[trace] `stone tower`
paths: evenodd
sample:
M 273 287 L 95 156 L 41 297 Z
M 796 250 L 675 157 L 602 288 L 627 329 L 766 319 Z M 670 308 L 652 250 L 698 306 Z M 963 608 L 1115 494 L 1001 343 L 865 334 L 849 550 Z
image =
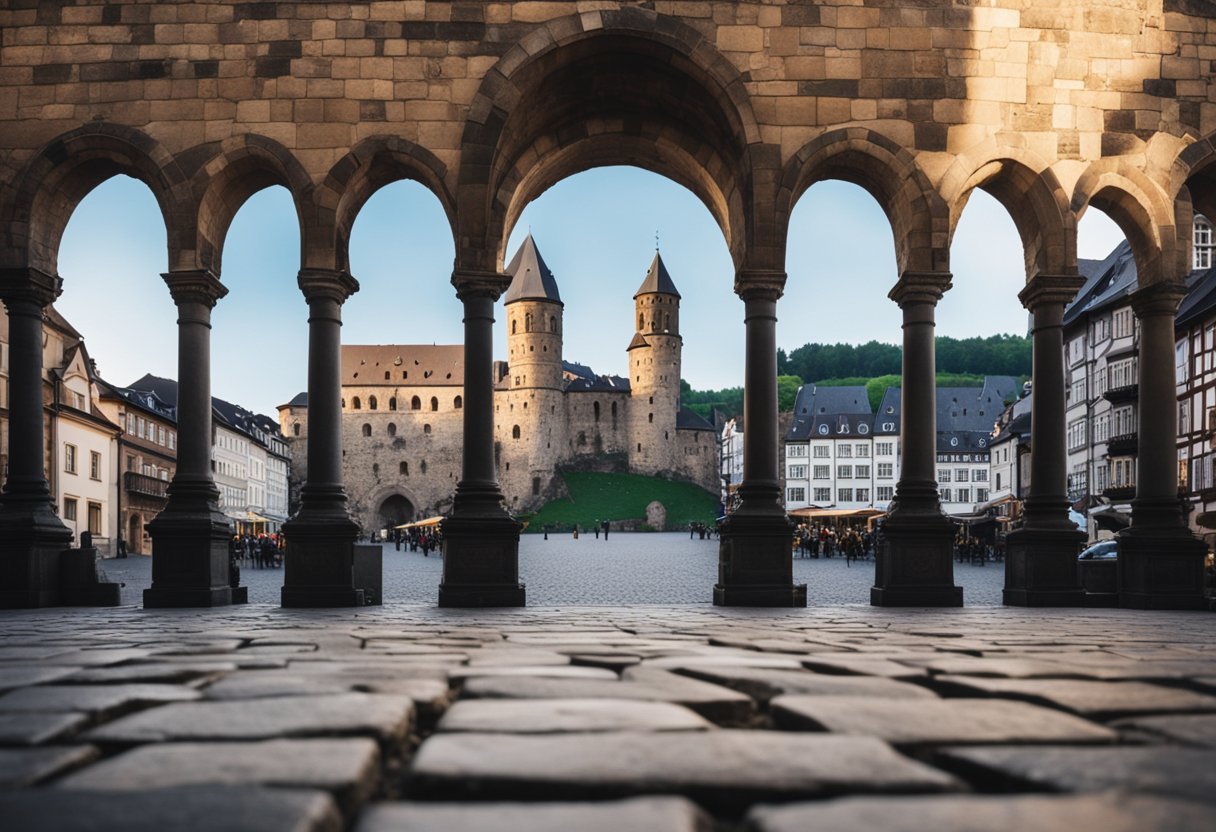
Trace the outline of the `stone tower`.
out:
M 566 442 L 562 339 L 563 306 L 554 277 L 542 257 L 530 233 L 506 269 L 513 279 L 504 297 L 508 332 L 508 396 L 496 406 L 496 433 L 499 443 L 499 474 L 512 509 L 523 509 L 539 503 L 549 489 L 553 473 L 553 460 L 564 451 Z
M 634 297 L 637 329 L 628 349 L 631 392 L 628 418 L 630 433 L 629 454 L 631 469 L 648 473 L 673 470 L 676 461 L 676 424 L 679 407 L 682 339 L 679 333 L 679 312 L 680 296 L 657 250 L 646 276 Z

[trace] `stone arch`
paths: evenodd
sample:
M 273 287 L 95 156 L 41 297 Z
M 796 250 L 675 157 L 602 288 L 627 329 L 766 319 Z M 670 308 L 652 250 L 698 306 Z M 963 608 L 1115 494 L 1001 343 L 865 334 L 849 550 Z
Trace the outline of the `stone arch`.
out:
M 894 237 L 897 264 L 900 272 L 948 270 L 950 221 L 948 208 L 912 155 L 897 143 L 874 130 L 854 127 L 828 131 L 805 145 L 785 164 L 776 199 L 777 240 L 783 262 L 790 218 L 794 207 L 805 191 L 820 181 L 838 179 L 860 186 L 876 200 L 888 218 Z
M 1097 160 L 1087 168 L 1074 187 L 1071 209 L 1079 219 L 1088 207 L 1094 207 L 1109 215 L 1128 239 L 1135 259 L 1140 286 L 1163 280 L 1183 280 L 1190 270 L 1191 211 L 1188 192 L 1184 189 L 1172 206 L 1159 186 L 1140 170 L 1117 159 Z
M 397 136 L 379 135 L 363 139 L 333 166 L 315 193 L 315 222 L 309 230 L 304 256 L 307 266 L 349 270 L 349 239 L 357 216 L 367 202 L 380 188 L 401 180 L 417 181 L 437 198 L 454 234 L 456 218 L 455 201 L 446 183 L 449 175 L 446 165 L 432 152 L 411 141 Z
M 33 267 L 51 275 L 57 274 L 57 256 L 62 235 L 71 216 L 80 201 L 99 184 L 115 175 L 124 174 L 141 181 L 150 189 L 159 206 L 167 231 L 169 268 L 173 268 L 183 244 L 181 232 L 188 190 L 182 170 L 174 158 L 156 141 L 138 129 L 99 121 L 58 136 L 40 149 L 24 167 L 0 207 L 0 266 Z
M 300 230 L 302 258 L 309 245 L 309 230 L 315 226 L 312 195 L 313 185 L 304 168 L 286 148 L 272 139 L 254 134 L 243 134 L 206 148 L 213 151 L 191 177 L 196 213 L 195 222 L 196 234 L 195 255 L 198 267 L 220 274 L 223 244 L 233 218 L 250 196 L 268 187 L 279 185 L 289 190 L 296 209 Z M 187 153 L 201 154 L 205 149 L 197 148 Z
M 385 521 L 393 519 L 385 516 L 384 511 L 386 504 L 396 507 L 403 508 L 402 501 L 408 505 L 408 516 L 393 525 L 412 521 L 423 507 L 414 494 L 408 489 L 399 485 L 391 485 L 379 489 L 373 493 L 369 502 L 374 508 L 374 515 L 378 524 L 377 528 L 385 528 Z
M 1070 199 L 1055 174 L 1041 159 L 1025 148 L 998 144 L 992 139 L 959 155 L 943 177 L 938 189 L 949 208 L 949 237 L 951 241 L 965 205 L 975 188 L 982 188 L 1000 202 L 1013 220 L 1023 245 L 1027 280 L 1039 273 L 1061 275 L 1076 274 L 1076 216 L 1070 208 Z
M 461 240 L 483 241 L 481 246 L 460 246 L 461 267 L 500 271 L 507 236 L 525 206 L 554 183 L 583 170 L 617 163 L 648 168 L 687 187 L 705 204 L 721 227 L 738 266 L 745 248 L 747 204 L 751 197 L 748 147 L 761 139 L 743 76 L 699 31 L 677 19 L 642 8 L 633 7 L 567 16 L 536 25 L 486 73 L 470 107 L 462 141 L 458 193 L 458 227 Z

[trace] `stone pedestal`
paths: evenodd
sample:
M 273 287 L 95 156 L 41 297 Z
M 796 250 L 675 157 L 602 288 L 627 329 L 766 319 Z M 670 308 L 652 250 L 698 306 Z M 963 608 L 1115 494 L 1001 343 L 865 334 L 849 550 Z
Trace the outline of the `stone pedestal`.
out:
M 777 607 L 805 607 L 807 603 L 807 588 L 805 584 L 794 584 L 792 577 L 792 536 L 794 526 L 784 514 L 773 516 L 736 514 L 724 520 L 720 532 L 719 563 L 719 582 L 714 586 L 713 602 L 719 606 Z
M 953 583 L 953 543 L 955 535 L 954 525 L 942 514 L 909 515 L 894 514 L 882 524 L 878 537 L 874 585 L 871 590 L 871 604 L 877 606 L 947 607 L 963 605 L 963 590 Z
M 121 584 L 113 582 L 100 582 L 97 567 L 98 549 L 91 547 L 67 549 L 60 553 L 60 572 L 61 604 L 68 606 L 118 606 L 121 602 Z
M 363 590 L 356 588 L 354 573 L 354 553 L 358 527 L 349 517 L 320 518 L 304 516 L 303 509 L 300 514 L 282 525 L 289 555 L 285 558 L 284 585 L 281 591 L 281 605 L 286 608 L 363 606 L 366 602 Z
M 1207 551 L 1206 544 L 1192 535 L 1181 522 L 1149 524 L 1145 521 L 1146 507 L 1140 503 L 1140 525 L 1133 525 L 1118 534 L 1117 584 L 1119 606 L 1129 608 L 1191 610 L 1206 609 L 1207 603 L 1204 592 L 1204 563 Z M 1171 505 L 1162 506 L 1164 514 L 1181 516 L 1178 501 L 1174 500 Z M 1133 518 L 1137 509 L 1137 501 L 1133 501 Z
M 50 509 L 49 503 L 45 502 L 41 507 L 27 506 L 23 512 L 6 503 L 0 515 L 0 563 L 3 579 L 0 583 L 0 608 L 7 609 L 54 606 L 60 603 L 59 584 L 59 555 L 71 544 L 72 534 Z
M 230 585 L 229 560 L 229 543 L 232 533 L 229 518 L 210 505 L 183 506 L 182 489 L 184 484 L 176 482 L 170 486 L 170 506 L 146 525 L 154 541 L 155 553 L 152 566 L 153 578 L 152 586 L 143 593 L 143 605 L 148 608 L 206 607 L 233 604 L 233 589 Z M 178 488 L 178 504 L 174 506 L 173 491 Z
M 507 607 L 524 606 L 526 599 L 525 585 L 518 580 L 518 549 L 521 524 L 507 515 L 478 517 L 453 515 L 442 522 L 444 569 L 438 597 L 439 607 Z
M 1003 593 L 1003 604 L 1010 605 L 1044 607 L 1051 606 L 1087 606 L 1085 593 L 1081 586 L 1077 557 L 1086 539 L 1086 535 L 1075 529 L 1023 528 L 1008 534 L 1006 539 L 1005 586 Z

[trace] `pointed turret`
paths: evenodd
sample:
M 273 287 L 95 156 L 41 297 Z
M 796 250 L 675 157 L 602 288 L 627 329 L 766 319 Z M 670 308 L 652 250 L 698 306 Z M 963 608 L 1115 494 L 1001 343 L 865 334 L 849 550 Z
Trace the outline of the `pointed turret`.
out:
M 680 299 L 680 295 L 662 260 L 660 253 L 657 250 L 643 283 L 635 293 L 634 298 L 646 294 L 662 294 L 671 295 Z
M 545 263 L 531 234 L 529 234 L 505 270 L 513 279 L 504 297 L 504 303 L 509 304 L 524 300 L 539 300 L 562 304 L 555 278 Z

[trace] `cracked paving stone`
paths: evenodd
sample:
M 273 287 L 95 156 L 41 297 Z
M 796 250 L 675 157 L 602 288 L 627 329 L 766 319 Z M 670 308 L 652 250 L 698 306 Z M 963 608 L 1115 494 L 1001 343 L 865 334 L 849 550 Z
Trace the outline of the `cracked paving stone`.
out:
M 1178 715 L 1174 716 L 1152 716 L 1131 718 L 1115 722 L 1113 726 L 1121 729 L 1128 728 L 1185 745 L 1216 749 L 1216 715 Z
M 461 689 L 466 698 L 569 699 L 600 698 L 672 702 L 689 708 L 711 721 L 721 724 L 739 724 L 750 720 L 756 712 L 756 703 L 750 697 L 730 689 L 663 671 L 634 667 L 626 671 L 631 677 L 626 680 L 610 680 L 504 676 L 469 678 Z
M 680 731 L 713 729 L 713 725 L 687 708 L 664 702 L 598 699 L 542 700 L 505 700 L 476 699 L 459 701 L 449 708 L 439 721 L 436 730 L 443 732 L 470 732 L 531 734 L 621 731 Z
M 554 651 L 531 648 L 513 648 L 509 645 L 496 645 L 492 647 L 486 647 L 469 654 L 469 665 L 474 667 L 483 666 L 513 665 L 532 666 L 562 666 L 571 664 L 569 657 Z
M 1104 719 L 1145 714 L 1179 712 L 1216 712 L 1216 697 L 1177 688 L 1143 682 L 1136 682 L 1058 679 L 1004 679 L 947 675 L 936 677 L 933 683 L 950 692 L 1015 698 L 1063 709 L 1092 718 Z
M 127 712 L 137 708 L 171 702 L 181 702 L 199 699 L 201 695 L 193 689 L 172 685 L 146 684 L 118 684 L 114 685 L 48 685 L 18 689 L 0 697 L 0 712 L 82 712 L 101 718 Z
M 773 700 L 771 707 L 777 725 L 783 728 L 821 730 L 842 734 L 874 736 L 900 747 L 980 743 L 1113 743 L 1119 738 L 1116 732 L 1074 716 L 1023 702 L 991 699 L 904 700 L 838 696 L 782 696 Z
M 1096 792 L 1114 790 L 1172 795 L 1208 803 L 1216 802 L 1216 751 L 1162 746 L 1122 746 L 1106 748 L 1083 748 L 1059 746 L 1030 747 L 975 747 L 942 749 L 934 758 L 936 763 L 960 774 L 983 790 L 1017 790 L 1036 789 L 1057 792 Z
M 752 654 L 699 654 L 680 656 L 669 656 L 648 659 L 643 662 L 644 667 L 677 671 L 692 665 L 722 667 L 749 667 L 769 669 L 803 670 L 802 656 L 791 656 L 780 654 Z
M 98 751 L 92 745 L 27 749 L 0 749 L 0 790 L 10 790 L 31 786 L 88 763 L 97 757 Z M 6 827 L 15 829 L 20 827 Z
M 81 669 L 77 667 L 48 665 L 41 666 L 4 664 L 0 666 L 0 693 L 27 686 L 42 684 L 68 676 Z
M 1075 664 L 1068 665 L 1043 659 L 1027 658 L 979 658 L 975 657 L 942 655 L 930 658 L 909 658 L 900 660 L 910 665 L 924 667 L 936 673 L 970 676 L 1015 678 L 1085 678 L 1090 676 L 1083 667 Z
M 61 680 L 61 684 L 165 683 L 181 683 L 214 678 L 236 670 L 237 664 L 229 662 L 197 664 L 159 663 L 134 664 L 82 669 Z
M 1216 827 L 1216 808 L 1187 801 L 1129 794 L 1106 794 L 1075 796 L 939 796 L 908 798 L 845 798 L 821 803 L 758 807 L 748 814 L 748 832 L 856 832 L 860 830 L 882 830 L 886 832 L 986 832 L 990 830 L 1033 830 L 1037 832 L 1077 832 L 1081 830 L 1101 830 L 1105 832 L 1149 832 L 1154 829 L 1171 832 L 1207 832 Z
M 393 668 L 358 670 L 353 669 L 318 671 L 293 669 L 280 671 L 243 671 L 228 676 L 204 689 L 207 699 L 225 701 L 290 696 L 312 696 L 353 692 L 389 694 L 409 697 L 420 711 L 437 713 L 447 706 L 450 692 L 445 670 L 430 669 L 423 673 L 413 669 L 406 673 L 394 672 Z
M 126 792 L 62 791 L 49 801 L 45 790 L 0 795 L 0 814 L 8 828 L 16 830 L 52 830 L 56 832 L 166 832 L 171 829 L 199 832 L 339 832 L 344 828 L 341 816 L 328 794 L 319 791 L 218 786 L 194 786 L 180 788 Z
M 626 668 L 640 664 L 642 660 L 641 656 L 635 654 L 619 653 L 606 653 L 581 652 L 568 654 L 571 664 L 577 666 L 598 667 L 618 672 Z
M 530 832 L 704 832 L 712 832 L 713 821 L 694 804 L 681 798 L 653 797 L 594 803 L 492 803 L 472 804 L 382 803 L 368 808 L 361 817 L 355 832 L 483 832 L 488 829 L 523 830 Z
M 449 679 L 456 681 L 470 678 L 523 676 L 541 678 L 563 678 L 588 680 L 617 681 L 619 677 L 613 671 L 601 668 L 573 666 L 569 664 L 536 666 L 501 664 L 491 664 L 453 668 L 449 673 Z
M 413 762 L 413 784 L 431 799 L 588 799 L 658 793 L 681 794 L 717 811 L 736 812 L 755 802 L 855 793 L 915 793 L 953 791 L 963 787 L 954 777 L 897 754 L 889 745 L 873 738 L 760 731 L 721 730 L 700 732 L 624 733 L 542 736 L 494 734 L 436 734 L 423 743 Z
M 820 674 L 805 670 L 790 671 L 748 667 L 704 666 L 692 664 L 678 670 L 681 674 L 737 690 L 763 703 L 784 694 L 819 696 L 903 698 L 920 700 L 937 698 L 936 694 L 926 688 L 887 678 Z
M 127 791 L 203 784 L 277 786 L 323 790 L 332 794 L 344 813 L 350 816 L 367 800 L 378 784 L 380 759 L 376 744 L 372 739 L 354 738 L 350 739 L 310 739 L 220 743 L 171 743 L 138 747 L 77 772 L 55 784 L 61 788 L 96 791 Z
M 216 740 L 252 740 L 290 737 L 367 735 L 377 738 L 384 747 L 400 743 L 411 727 L 414 710 L 412 700 L 406 697 L 380 694 L 347 693 L 336 695 L 298 696 L 214 702 L 199 702 L 167 705 L 120 719 L 90 731 L 88 740 L 104 743 L 133 744 L 152 742 Z
M 87 714 L 77 713 L 8 713 L 0 715 L 0 744 L 29 746 L 40 745 L 70 736 L 87 725 L 89 721 Z
M 926 678 L 929 674 L 925 668 L 908 666 L 889 659 L 870 659 L 862 657 L 854 657 L 837 654 L 823 654 L 804 657 L 801 664 L 806 668 L 821 673 L 847 675 L 858 675 L 890 678 L 898 680 L 912 680 Z

